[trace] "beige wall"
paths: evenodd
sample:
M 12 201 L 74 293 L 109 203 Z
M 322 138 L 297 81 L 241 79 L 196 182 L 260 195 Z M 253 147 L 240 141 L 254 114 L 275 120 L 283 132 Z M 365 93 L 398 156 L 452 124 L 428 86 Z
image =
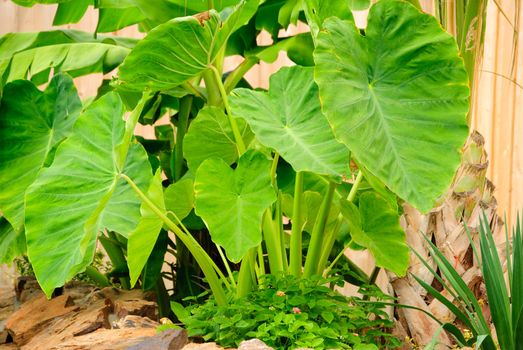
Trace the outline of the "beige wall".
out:
M 503 13 L 491 0 L 488 8 L 487 29 L 485 44 L 485 56 L 476 94 L 477 98 L 473 114 L 473 127 L 477 128 L 484 136 L 491 163 L 489 176 L 497 187 L 496 196 L 500 206 L 500 214 L 506 211 L 510 222 L 518 209 L 523 207 L 523 45 L 514 45 L 517 40 L 515 29 L 521 32 L 523 22 L 520 18 L 523 14 L 523 6 L 516 13 L 516 3 L 522 0 L 494 0 L 502 7 Z M 30 9 L 18 7 L 9 0 L 0 0 L 0 35 L 9 32 L 50 30 L 54 11 L 54 6 L 36 6 Z M 253 85 L 267 87 L 269 75 L 280 66 L 290 64 L 289 60 L 282 54 L 275 64 L 264 64 L 254 67 L 246 76 Z M 102 76 L 98 75 L 79 79 L 78 86 L 80 94 L 85 97 L 94 93 Z M 96 25 L 97 16 L 95 11 L 91 11 L 79 24 L 66 27 L 89 31 L 93 31 Z M 116 34 L 138 37 L 141 35 L 136 29 L 126 29 Z M 426 11 L 431 11 L 431 0 L 421 0 Z M 233 58 L 228 61 L 232 66 L 241 61 L 241 58 Z M 361 13 L 357 21 L 362 22 L 365 13 Z M 260 40 L 267 42 L 268 38 L 262 35 Z M 152 130 L 144 129 L 144 134 Z

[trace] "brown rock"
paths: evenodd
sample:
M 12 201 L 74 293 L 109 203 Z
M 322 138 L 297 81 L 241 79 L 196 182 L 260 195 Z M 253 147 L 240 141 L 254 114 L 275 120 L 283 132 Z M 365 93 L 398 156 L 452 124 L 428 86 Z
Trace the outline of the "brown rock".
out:
M 22 276 L 17 279 L 15 286 L 16 298 L 20 303 L 24 303 L 36 297 L 40 297 L 44 295 L 40 288 L 37 281 L 34 277 L 26 276 Z
M 51 350 L 123 350 L 128 348 L 141 342 L 147 338 L 155 335 L 157 330 L 150 328 L 131 328 L 129 329 L 100 329 L 91 333 L 66 340 L 57 345 L 44 348 Z M 43 348 L 32 348 L 35 349 L 45 349 Z
M 125 317 L 113 322 L 111 327 L 114 329 L 137 328 L 156 328 L 161 324 L 148 318 L 134 315 L 127 315 Z
M 6 319 L 14 312 L 15 308 L 15 294 L 13 290 L 9 288 L 1 288 L 0 291 L 0 344 L 7 342 L 8 333 L 5 327 Z
M 262 341 L 258 339 L 249 339 L 251 340 L 242 341 L 239 346 L 238 350 L 274 350 L 273 348 L 267 345 Z
M 188 342 L 187 331 L 180 329 L 176 330 L 170 329 L 160 333 L 153 337 L 146 339 L 138 344 L 129 347 L 125 350 L 181 350 Z
M 51 321 L 58 317 L 62 317 L 79 309 L 68 296 L 63 295 L 47 301 L 45 296 L 36 297 L 22 305 L 20 309 L 10 316 L 6 323 L 6 328 L 16 344 L 20 346 L 28 342 L 33 336 L 41 331 L 48 326 Z
M 118 318 L 122 318 L 128 315 L 135 315 L 145 317 L 147 317 L 152 320 L 158 320 L 157 307 L 155 302 L 145 300 L 136 298 L 130 299 L 123 297 L 114 301 L 114 313 Z

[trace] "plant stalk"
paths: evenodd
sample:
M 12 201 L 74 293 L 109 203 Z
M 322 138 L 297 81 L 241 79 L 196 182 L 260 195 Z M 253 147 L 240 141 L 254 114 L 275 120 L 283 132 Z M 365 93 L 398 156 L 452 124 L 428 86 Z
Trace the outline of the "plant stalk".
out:
M 318 267 L 319 260 L 321 256 L 323 235 L 327 221 L 332 202 L 334 191 L 337 184 L 331 181 L 326 195 L 325 196 L 320 207 L 319 213 L 313 228 L 308 250 L 303 274 L 306 279 L 318 273 L 319 265 Z
M 255 57 L 248 57 L 232 71 L 225 80 L 224 85 L 225 90 L 228 94 L 234 89 L 244 76 L 251 68 L 259 62 L 259 59 Z
M 220 74 L 215 67 L 211 66 L 210 68 L 214 76 L 215 82 L 219 90 L 223 104 L 231 126 L 235 140 L 239 156 L 241 156 L 246 150 L 244 142 L 235 119 L 233 118 L 231 109 L 229 104 L 228 99 L 227 93 L 222 82 Z
M 274 219 L 273 221 L 271 210 L 267 209 L 264 214 L 263 221 L 263 233 L 267 250 L 269 260 L 269 264 L 272 274 L 276 274 L 280 273 L 284 271 L 283 264 L 283 260 L 281 252 L 281 245 L 279 241 L 279 233 L 274 226 Z
M 302 209 L 303 199 L 303 172 L 296 172 L 295 183 L 293 207 L 291 236 L 290 241 L 290 271 L 291 275 L 298 277 L 301 275 L 302 269 L 302 239 L 303 217 Z
M 97 269 L 95 267 L 91 266 L 87 266 L 85 272 L 85 273 L 91 280 L 95 282 L 97 286 L 102 287 L 107 287 L 111 286 L 111 284 L 108 278 Z
M 213 266 L 213 261 L 192 235 L 188 235 L 179 228 L 173 221 L 168 218 L 166 214 L 153 203 L 138 187 L 126 174 L 119 175 L 124 178 L 138 195 L 167 226 L 186 246 L 195 258 L 203 272 L 212 291 L 218 305 L 223 306 L 227 305 L 227 300 L 225 292 Z
M 254 273 L 255 257 L 257 253 L 257 248 L 253 248 L 248 251 L 246 255 L 243 259 L 241 265 L 238 278 L 237 298 L 245 297 L 249 292 L 253 290 L 255 283 Z
M 178 121 L 176 133 L 175 154 L 175 160 L 173 176 L 175 181 L 177 181 L 181 178 L 184 164 L 183 149 L 183 143 L 185 135 L 187 131 L 188 123 L 192 106 L 193 96 L 191 95 L 187 95 L 180 100 L 180 108 Z

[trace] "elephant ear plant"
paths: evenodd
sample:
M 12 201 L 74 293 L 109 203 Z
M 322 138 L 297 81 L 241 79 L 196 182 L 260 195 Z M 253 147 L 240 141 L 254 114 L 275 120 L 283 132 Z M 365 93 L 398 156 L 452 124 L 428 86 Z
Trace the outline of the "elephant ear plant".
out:
M 3 213 L 0 252 L 9 258 L 26 251 L 40 284 L 47 295 L 90 265 L 99 240 L 111 258 L 125 273 L 128 286 L 147 284 L 152 270 L 159 271 L 166 250 L 188 251 L 201 270 L 217 304 L 222 307 L 254 290 L 265 274 L 305 279 L 334 272 L 346 248 L 370 250 L 378 266 L 401 276 L 407 271 L 409 251 L 399 221 L 402 200 L 426 213 L 446 191 L 460 162 L 461 148 L 468 134 L 466 119 L 469 103 L 467 76 L 454 39 L 434 19 L 403 0 L 380 0 L 370 8 L 366 29 L 357 28 L 347 1 L 307 0 L 276 5 L 269 1 L 246 0 L 229 2 L 194 16 L 174 15 L 166 22 L 144 5 L 135 5 L 143 16 L 136 19 L 149 33 L 137 42 L 108 38 L 83 43 L 110 50 L 91 62 L 75 60 L 77 69 L 68 69 L 75 41 L 87 40 L 82 36 L 66 33 L 67 43 L 49 32 L 55 44 L 32 35 L 33 48 L 21 44 L 13 33 L 0 39 L 3 93 L 0 112 L 0 208 Z M 273 60 L 282 49 L 300 65 L 282 68 L 271 76 L 268 90 L 252 89 L 242 77 L 256 62 Z M 114 66 L 118 65 L 117 78 L 103 84 L 96 97 L 80 102 L 71 77 Z M 156 141 L 133 135 L 136 124 L 153 124 L 166 113 L 171 117 L 167 126 L 156 125 Z M 278 38 L 278 30 L 299 18 L 308 23 L 312 31 L 287 38 Z M 226 75 L 223 70 L 225 55 L 242 54 L 244 61 Z M 272 29 L 274 43 L 259 47 L 254 40 L 261 29 Z M 43 92 L 33 85 L 48 80 L 38 73 L 52 69 L 55 74 Z M 174 233 L 177 242 L 170 242 L 165 230 Z M 350 263 L 361 279 L 369 279 Z M 205 239 L 209 233 L 213 247 Z

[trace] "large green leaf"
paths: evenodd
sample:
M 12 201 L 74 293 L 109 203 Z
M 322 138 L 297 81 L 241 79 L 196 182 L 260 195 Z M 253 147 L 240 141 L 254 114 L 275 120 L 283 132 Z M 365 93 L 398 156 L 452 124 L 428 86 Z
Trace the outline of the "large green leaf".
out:
M 204 107 L 198 114 L 198 115 L 191 124 L 187 133 L 184 139 L 184 156 L 187 161 L 189 169 L 195 171 L 203 161 L 209 158 L 214 157 L 223 159 L 226 163 L 231 164 L 237 159 L 238 153 L 234 135 L 228 118 L 220 107 Z M 253 137 L 252 133 L 245 122 L 239 121 L 238 125 L 245 144 L 249 144 Z
M 95 39 L 92 34 L 70 30 L 58 30 L 49 32 L 31 33 L 11 33 L 0 37 L 0 87 L 4 82 L 19 79 L 25 79 L 29 72 L 33 78 L 40 77 L 39 73 L 48 75 L 49 67 L 59 71 L 65 71 L 74 76 L 78 76 L 95 72 L 109 72 L 119 65 L 137 41 L 133 39 L 127 39 L 108 36 L 99 36 Z
M 406 242 L 406 237 L 404 232 L 399 223 L 399 216 L 396 210 L 391 206 L 387 200 L 383 198 L 375 192 L 365 192 L 359 196 L 359 207 L 357 207 L 351 202 L 344 200 L 341 201 L 341 211 L 344 217 L 348 220 L 352 239 L 355 243 L 368 249 L 372 254 L 376 262 L 377 266 L 390 270 L 399 276 L 405 275 L 409 262 L 409 249 Z
M 131 288 L 135 285 L 143 269 L 146 264 L 158 238 L 159 233 L 163 226 L 163 222 L 150 206 L 143 202 L 141 206 L 141 217 L 137 227 L 129 235 L 127 247 L 127 261 L 129 268 L 129 273 L 131 280 Z M 146 195 L 158 209 L 165 212 L 165 207 L 161 175 L 161 171 L 158 169 L 150 185 Z
M 242 0 L 232 11 L 224 22 L 217 12 L 213 10 L 209 11 L 209 18 L 204 20 L 198 19 L 192 16 L 176 18 L 153 29 L 136 47 L 126 59 L 119 70 L 119 83 L 124 89 L 141 90 L 148 88 L 155 91 L 163 91 L 172 89 L 208 69 L 231 34 L 249 20 L 254 14 L 258 5 L 258 0 Z
M 46 159 L 51 158 L 55 147 L 67 137 L 81 110 L 81 102 L 78 96 L 72 80 L 69 76 L 60 74 L 54 77 L 44 92 L 40 92 L 30 81 L 18 81 L 11 83 L 6 86 L 0 108 L 0 189 L 0 210 L 15 229 L 19 232 L 23 226 L 24 216 L 24 199 L 25 191 L 36 178 L 38 172 L 44 165 Z
M 187 217 L 194 207 L 194 181 L 189 178 L 184 178 L 171 185 L 165 190 L 164 196 L 165 200 L 165 206 L 167 210 L 175 214 L 178 219 L 181 220 L 185 219 Z
M 250 150 L 239 159 L 236 169 L 231 169 L 227 163 L 220 159 L 208 159 L 201 164 L 196 174 L 195 184 L 196 212 L 205 221 L 213 241 L 223 247 L 231 261 L 238 262 L 242 259 L 249 249 L 260 244 L 262 238 L 261 227 L 263 213 L 276 199 L 276 194 L 272 187 L 270 174 L 271 162 L 267 157 L 258 151 Z
M 370 9 L 365 37 L 361 35 L 353 23 L 332 17 L 326 20 L 325 29 L 319 36 L 315 54 L 316 68 L 315 77 L 318 83 L 323 107 L 338 139 L 348 146 L 359 162 L 386 184 L 390 189 L 422 211 L 431 209 L 435 200 L 447 189 L 460 162 L 460 150 L 466 139 L 468 130 L 465 118 L 469 107 L 469 94 L 467 77 L 454 40 L 451 35 L 443 31 L 436 19 L 419 11 L 405 1 L 381 0 Z
M 11 263 L 15 257 L 22 255 L 25 251 L 25 236 L 23 232 L 17 232 L 4 217 L 0 217 L 0 264 Z
M 349 154 L 347 148 L 336 140 L 328 123 L 322 113 L 318 93 L 318 88 L 313 79 L 313 68 L 295 66 L 282 68 L 270 78 L 270 87 L 268 93 L 244 89 L 234 89 L 230 101 L 234 116 L 245 119 L 261 143 L 276 150 L 297 171 L 309 171 L 321 174 L 340 175 L 348 172 Z
M 132 144 L 127 155 L 123 169 L 119 169 L 120 160 L 116 158 L 123 152 L 120 146 L 124 139 L 125 123 L 123 119 L 124 110 L 122 102 L 116 94 L 108 93 L 90 105 L 77 120 L 70 137 L 58 147 L 53 164 L 49 167 L 41 170 L 36 180 L 29 188 L 26 194 L 25 223 L 28 255 L 33 266 L 37 278 L 44 292 L 49 296 L 55 288 L 62 285 L 76 274 L 84 270 L 91 261 L 95 250 L 97 235 L 103 228 L 121 233 L 125 236 L 134 230 L 140 218 L 140 200 L 120 174 L 124 174 L 133 180 L 142 191 L 146 191 L 152 176 L 146 152 L 140 144 Z

